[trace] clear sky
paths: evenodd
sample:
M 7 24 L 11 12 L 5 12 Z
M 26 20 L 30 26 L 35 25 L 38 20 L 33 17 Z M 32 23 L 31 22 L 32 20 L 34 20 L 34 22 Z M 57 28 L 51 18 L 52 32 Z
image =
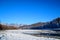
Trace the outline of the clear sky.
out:
M 60 0 L 0 0 L 0 21 L 4 23 L 12 23 L 25 24 L 30 24 L 38 22 L 46 22 L 58 17 L 60 17 Z

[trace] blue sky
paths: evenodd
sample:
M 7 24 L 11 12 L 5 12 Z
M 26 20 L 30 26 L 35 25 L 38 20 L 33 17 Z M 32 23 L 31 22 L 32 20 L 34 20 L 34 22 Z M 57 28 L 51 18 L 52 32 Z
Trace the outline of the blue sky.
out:
M 12 23 L 25 24 L 32 24 L 38 22 L 45 22 L 49 21 L 58 17 L 60 17 L 60 0 L 0 0 L 0 21 L 3 23 Z

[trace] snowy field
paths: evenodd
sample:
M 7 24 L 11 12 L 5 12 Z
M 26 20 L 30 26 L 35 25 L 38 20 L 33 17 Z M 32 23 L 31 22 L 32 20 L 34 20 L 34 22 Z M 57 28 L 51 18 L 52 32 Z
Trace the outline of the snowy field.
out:
M 30 35 L 24 34 L 22 33 L 26 31 L 22 30 L 6 30 L 4 31 L 0 31 L 0 40 L 60 40 L 60 39 L 50 38 L 38 37 Z M 31 32 L 31 31 L 30 30 L 30 32 Z

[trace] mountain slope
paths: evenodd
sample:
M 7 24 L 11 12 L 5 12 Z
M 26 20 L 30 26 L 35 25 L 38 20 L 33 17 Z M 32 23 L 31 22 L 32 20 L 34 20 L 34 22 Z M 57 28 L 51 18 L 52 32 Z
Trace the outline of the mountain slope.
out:
M 51 29 L 51 30 L 56 28 L 60 28 L 60 18 L 57 18 L 47 23 L 44 24 L 46 25 L 41 26 L 31 27 L 31 29 Z

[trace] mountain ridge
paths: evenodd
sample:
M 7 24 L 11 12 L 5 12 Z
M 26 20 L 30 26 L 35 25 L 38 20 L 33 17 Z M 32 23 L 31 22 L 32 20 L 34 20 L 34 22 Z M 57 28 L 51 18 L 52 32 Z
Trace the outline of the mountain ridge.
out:
M 13 26 L 7 25 L 9 26 L 1 24 L 0 23 L 0 27 L 1 31 L 3 29 L 51 29 L 56 28 L 60 28 L 60 17 L 57 18 L 52 20 L 48 22 L 40 22 L 29 25 L 24 25 L 19 27 L 15 26 Z
M 60 17 L 57 18 L 50 21 L 48 22 L 38 22 L 38 23 L 35 23 L 30 25 L 21 26 L 20 28 L 22 28 L 22 29 L 39 29 L 39 28 L 41 29 L 46 27 L 46 28 L 54 28 L 55 25 L 55 28 L 60 28 L 59 26 L 60 26 Z M 59 26 L 58 25 L 59 25 Z
M 33 27 L 30 29 L 49 29 L 60 28 L 60 18 L 56 18 L 56 19 L 51 20 L 53 21 L 47 22 L 45 25 L 41 26 Z

